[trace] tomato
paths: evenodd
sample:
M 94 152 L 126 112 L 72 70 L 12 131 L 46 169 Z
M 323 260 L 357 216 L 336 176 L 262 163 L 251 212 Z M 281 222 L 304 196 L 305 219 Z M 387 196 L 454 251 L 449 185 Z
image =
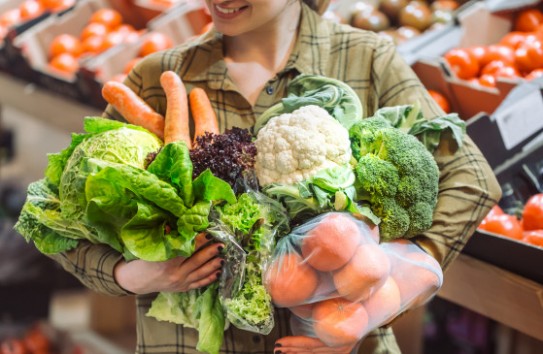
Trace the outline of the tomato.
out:
M 532 80 L 536 78 L 542 77 L 543 75 L 543 68 L 538 68 L 540 69 L 536 69 L 527 74 L 524 78 L 527 80 Z
M 0 352 L 3 354 L 29 354 L 29 352 L 25 345 L 23 341 L 18 339 L 10 339 L 3 341 L 0 346 Z
M 455 48 L 450 50 L 444 55 L 444 59 L 448 62 L 453 72 L 458 78 L 466 80 L 473 78 L 478 75 L 479 69 L 479 65 L 476 57 L 472 54 L 468 50 Z
M 451 108 L 450 107 L 449 101 L 447 99 L 444 95 L 437 91 L 429 89 L 428 92 L 430 95 L 436 102 L 445 113 L 450 113 Z
M 500 45 L 504 45 L 509 47 L 513 49 L 517 49 L 519 45 L 526 41 L 529 35 L 528 33 L 516 31 L 515 31 L 507 33 L 504 37 L 503 36 L 499 42 Z
M 540 230 L 533 230 L 525 231 L 523 234 L 523 241 L 524 241 L 530 244 L 538 246 L 543 247 L 543 229 L 538 229 Z
M 527 202 L 525 203 L 522 217 L 525 230 L 543 229 L 543 193 L 538 193 L 529 198 Z
M 492 88 L 496 87 L 496 76 L 489 74 L 482 74 L 478 79 L 478 84 L 484 87 Z
M 91 16 L 89 22 L 94 23 L 100 23 L 105 25 L 111 30 L 115 29 L 123 23 L 123 18 L 121 14 L 117 11 L 113 9 L 109 8 L 103 8 L 94 12 Z
M 41 3 L 36 0 L 27 0 L 22 3 L 19 6 L 20 13 L 22 21 L 23 20 L 29 20 L 37 17 L 44 13 L 44 9 Z
M 499 60 L 496 60 L 489 63 L 482 68 L 481 73 L 483 75 L 491 75 L 495 77 L 512 78 L 516 78 L 520 77 L 519 71 L 510 63 Z
M 13 26 L 17 24 L 21 21 L 21 12 L 19 8 L 13 8 L 15 9 L 8 10 L 1 14 L 0 17 L 0 25 L 5 27 L 9 27 Z
M 25 335 L 23 339 L 26 346 L 32 353 L 44 352 L 48 352 L 51 348 L 52 344 L 50 340 L 40 328 L 36 326 L 28 331 Z
M 523 239 L 523 230 L 519 221 L 516 217 L 506 214 L 496 215 L 485 218 L 481 223 L 478 228 L 489 232 L 508 237 L 519 240 Z
M 533 9 L 528 9 L 520 11 L 517 15 L 513 27 L 515 31 L 528 32 L 535 31 L 539 25 L 543 23 L 543 14 L 539 9 L 531 8 Z
M 104 36 L 109 32 L 109 28 L 104 24 L 100 23 L 88 23 L 83 29 L 80 33 L 79 37 L 82 41 L 89 37 L 94 36 Z
M 68 53 L 61 53 L 53 58 L 49 63 L 49 65 L 52 69 L 60 72 L 66 74 L 72 74 L 76 72 L 79 68 L 79 64 L 77 59 L 72 55 Z
M 472 56 L 475 57 L 479 64 L 482 60 L 486 54 L 487 50 L 487 47 L 485 46 L 475 46 L 471 47 L 465 49 L 468 51 L 469 51 Z
M 535 69 L 539 68 L 543 68 L 543 46 L 541 41 L 537 40 L 532 40 L 522 43 L 515 51 L 515 61 L 516 65 L 521 71 L 525 72 L 529 72 Z
M 170 48 L 174 45 L 172 41 L 167 35 L 159 32 L 152 32 L 143 38 L 142 44 L 139 51 L 139 55 L 143 57 L 152 53 Z
M 60 34 L 53 39 L 49 46 L 49 57 L 53 58 L 63 53 L 67 53 L 72 55 L 76 57 L 80 55 L 82 51 L 81 43 L 78 38 L 70 34 Z
M 503 45 L 491 45 L 487 47 L 485 52 L 482 58 L 479 65 L 484 66 L 493 61 L 497 60 L 512 64 L 515 62 L 515 53 L 513 49 L 507 46 Z

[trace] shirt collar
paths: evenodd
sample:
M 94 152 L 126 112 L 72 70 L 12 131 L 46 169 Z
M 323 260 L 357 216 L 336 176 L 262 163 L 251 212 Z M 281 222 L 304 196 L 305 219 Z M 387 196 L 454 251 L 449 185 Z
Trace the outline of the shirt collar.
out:
M 326 22 L 322 20 L 318 14 L 306 5 L 302 3 L 300 30 L 295 47 L 283 71 L 284 72 L 295 70 L 302 74 L 315 74 L 324 75 L 327 66 L 330 53 L 330 30 Z M 223 54 L 222 35 L 212 30 L 201 39 L 201 48 L 205 55 L 195 57 L 192 63 L 193 67 L 185 73 L 183 79 L 187 81 L 207 81 L 210 88 L 227 90 L 233 88 L 234 85 L 227 78 L 227 70 Z

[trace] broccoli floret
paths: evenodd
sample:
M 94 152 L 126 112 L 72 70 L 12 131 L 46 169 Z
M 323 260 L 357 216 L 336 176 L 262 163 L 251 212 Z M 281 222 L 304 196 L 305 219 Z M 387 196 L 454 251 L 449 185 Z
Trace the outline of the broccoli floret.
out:
M 399 185 L 400 179 L 397 168 L 390 162 L 382 159 L 371 153 L 368 153 L 360 158 L 355 168 L 355 174 L 361 185 L 359 190 L 365 192 L 359 195 L 360 199 L 365 199 L 370 196 L 376 194 L 388 197 L 394 197 L 397 192 L 397 186 Z
M 356 171 L 358 197 L 370 203 L 372 211 L 381 219 L 380 232 L 382 240 L 389 240 L 402 237 L 412 237 L 428 229 L 432 225 L 433 211 L 437 202 L 439 171 L 436 163 L 432 155 L 416 137 L 391 126 L 385 119 L 376 117 L 358 121 L 349 131 L 352 143 L 352 151 L 361 154 L 357 159 Z
M 354 124 L 349 131 L 349 136 L 351 143 L 352 156 L 358 161 L 363 156 L 374 151 L 372 149 L 374 145 L 376 137 L 376 132 L 384 128 L 391 128 L 392 126 L 387 120 L 380 118 L 367 118 L 361 123 Z

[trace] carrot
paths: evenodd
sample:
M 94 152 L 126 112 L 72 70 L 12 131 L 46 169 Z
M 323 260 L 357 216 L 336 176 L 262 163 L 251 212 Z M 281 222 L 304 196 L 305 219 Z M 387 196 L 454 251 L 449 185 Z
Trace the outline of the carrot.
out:
M 160 81 L 161 85 L 164 90 L 166 95 L 167 105 L 164 130 L 164 142 L 165 144 L 176 141 L 184 141 L 190 149 L 192 145 L 190 137 L 188 104 L 186 88 L 178 75 L 172 71 L 166 71 L 161 74 Z
M 195 142 L 197 137 L 202 136 L 207 132 L 219 134 L 219 128 L 216 114 L 206 93 L 202 88 L 193 88 L 190 93 L 189 98 L 192 117 L 195 127 L 194 140 Z
M 117 110 L 129 123 L 140 126 L 162 138 L 164 130 L 164 117 L 160 114 L 156 112 L 141 98 L 127 86 L 122 83 L 114 81 L 108 81 L 103 85 L 102 92 L 103 98 Z

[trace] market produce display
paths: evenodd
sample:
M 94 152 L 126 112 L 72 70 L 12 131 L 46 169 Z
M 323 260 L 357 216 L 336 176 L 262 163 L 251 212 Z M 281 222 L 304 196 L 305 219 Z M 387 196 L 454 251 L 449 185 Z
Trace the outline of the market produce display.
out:
M 515 17 L 511 31 L 502 37 L 497 43 L 481 46 L 473 46 L 465 48 L 454 48 L 444 54 L 444 58 L 451 68 L 456 77 L 486 87 L 496 87 L 496 79 L 501 78 L 516 80 L 524 79 L 531 80 L 543 74 L 543 12 L 537 8 L 529 8 L 520 11 Z
M 27 199 L 15 228 L 28 240 L 32 241 L 41 252 L 51 254 L 73 249 L 81 240 L 108 245 L 122 254 L 126 260 L 164 261 L 177 256 L 189 257 L 195 251 L 195 236 L 204 231 L 226 245 L 225 265 L 219 282 L 184 293 L 160 293 L 146 315 L 199 329 L 198 350 L 216 354 L 222 344 L 223 330 L 230 325 L 265 335 L 273 329 L 273 305 L 290 308 L 314 303 L 310 334 L 333 346 L 360 339 L 368 330 L 389 320 L 415 302 L 422 303 L 440 287 L 442 277 L 438 263 L 416 258 L 426 256 L 419 248 L 409 243 L 386 244 L 389 240 L 412 237 L 430 227 L 437 196 L 438 170 L 432 155 L 446 129 L 458 147 L 462 144 L 465 126 L 455 113 L 426 121 L 417 104 L 384 108 L 365 120 L 358 98 L 350 87 L 340 81 L 316 75 L 300 75 L 289 84 L 287 97 L 262 115 L 255 126 L 256 136 L 246 129 L 234 128 L 219 134 L 217 118 L 204 91 L 187 91 L 177 74 L 170 71 L 161 74 L 160 82 L 167 100 L 166 114 L 161 116 L 123 84 L 113 81 L 104 86 L 103 95 L 129 123 L 91 117 L 85 118 L 85 133 L 73 135 L 71 146 L 59 153 L 50 155 L 45 177 L 29 186 Z M 336 327 L 343 326 L 342 318 L 329 317 L 339 301 L 343 309 L 346 301 L 356 307 L 351 318 L 359 328 L 345 337 Z M 433 273 L 432 281 L 411 288 L 403 281 L 408 275 L 393 277 L 411 267 L 411 275 Z M 396 288 L 396 298 L 388 301 L 370 299 L 390 296 L 385 289 Z M 189 111 L 194 123 L 196 135 L 193 140 L 189 132 Z M 299 281 L 287 282 L 284 276 L 295 276 Z M 352 287 L 356 284 L 366 284 L 365 289 Z M 422 254 L 411 259 L 411 252 Z
M 411 39 L 420 35 L 427 30 L 437 29 L 441 25 L 451 22 L 454 17 L 454 11 L 466 1 L 446 0 L 422 1 L 400 0 L 379 0 L 375 1 L 367 0 L 362 0 L 353 3 L 348 16 L 344 21 L 357 28 L 374 31 L 388 38 L 397 44 L 401 44 Z
M 519 208 L 518 212 L 514 215 L 506 213 L 500 206 L 495 206 L 484 219 L 479 226 L 478 229 L 503 236 L 535 246 L 539 247 L 543 247 L 543 194 L 539 193 L 532 196 Z

